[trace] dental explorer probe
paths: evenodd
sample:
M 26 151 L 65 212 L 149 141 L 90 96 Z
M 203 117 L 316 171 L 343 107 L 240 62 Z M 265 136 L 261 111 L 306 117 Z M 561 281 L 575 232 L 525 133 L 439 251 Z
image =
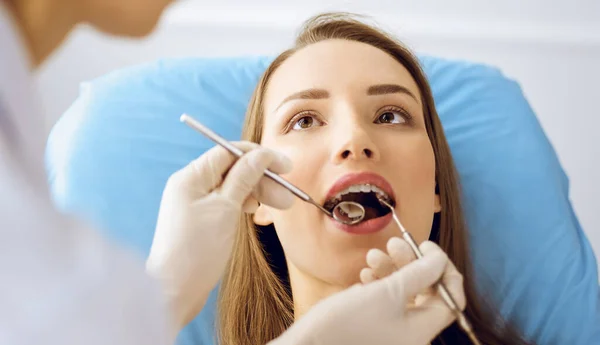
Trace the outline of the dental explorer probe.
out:
M 482 345 L 476 336 L 470 323 L 448 290 L 444 283 L 440 280 L 436 285 L 438 291 L 442 298 L 450 308 L 455 315 L 457 319 L 458 324 L 468 336 L 471 342 L 475 345 Z M 382 204 L 390 208 L 394 220 L 400 229 L 404 240 L 407 242 L 418 259 L 422 259 L 423 255 L 414 239 L 401 223 L 393 206 L 381 198 L 378 198 Z

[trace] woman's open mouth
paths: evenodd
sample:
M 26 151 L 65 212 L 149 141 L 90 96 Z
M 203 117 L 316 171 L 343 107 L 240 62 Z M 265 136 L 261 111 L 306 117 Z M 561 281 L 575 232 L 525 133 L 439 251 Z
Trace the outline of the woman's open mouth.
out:
M 325 202 L 324 207 L 331 212 L 340 202 L 354 202 L 363 206 L 365 211 L 363 221 L 366 221 L 384 216 L 390 213 L 390 209 L 379 201 L 381 198 L 394 207 L 396 202 L 383 190 L 376 186 L 368 184 L 359 184 L 357 185 L 353 185 L 340 192 Z M 355 216 L 351 213 L 356 211 L 349 208 L 341 207 L 340 212 L 344 212 L 351 217 Z
M 362 221 L 353 225 L 347 225 L 334 221 L 337 227 L 347 232 L 361 234 L 376 232 L 384 228 L 391 220 L 391 211 L 389 207 L 381 203 L 380 199 L 384 200 L 393 207 L 396 205 L 394 193 L 390 184 L 381 176 L 373 173 L 363 172 L 365 173 L 349 174 L 339 179 L 330 190 L 323 207 L 332 212 L 336 206 L 341 202 L 354 202 L 359 204 L 365 209 L 365 214 Z M 355 211 L 359 217 L 361 212 L 356 208 L 339 206 L 338 212 L 346 212 L 352 219 L 355 215 Z

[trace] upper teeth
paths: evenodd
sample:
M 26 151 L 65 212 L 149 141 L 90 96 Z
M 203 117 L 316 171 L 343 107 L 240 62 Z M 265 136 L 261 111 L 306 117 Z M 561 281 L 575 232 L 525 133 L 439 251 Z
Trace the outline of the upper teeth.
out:
M 389 198 L 388 194 L 379 188 L 373 185 L 369 184 L 359 184 L 357 185 L 353 185 L 340 192 L 333 197 L 333 199 L 341 199 L 343 195 L 345 195 L 351 193 L 360 193 L 358 192 L 366 193 L 373 192 L 386 198 L 386 199 L 390 199 Z

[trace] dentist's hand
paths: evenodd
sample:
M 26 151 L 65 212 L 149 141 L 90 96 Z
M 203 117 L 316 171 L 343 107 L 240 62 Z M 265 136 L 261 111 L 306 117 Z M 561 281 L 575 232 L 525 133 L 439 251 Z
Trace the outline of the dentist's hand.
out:
M 416 259 L 416 257 L 410 246 L 405 240 L 398 237 L 392 237 L 387 244 L 387 252 L 377 249 L 372 249 L 367 253 L 366 262 L 368 267 L 361 270 L 360 277 L 362 283 L 366 284 L 388 276 L 406 265 Z M 422 293 L 415 296 L 408 301 L 409 304 L 419 303 L 418 302 L 432 293 L 432 289 L 428 289 Z
M 466 303 L 464 293 L 462 276 L 439 247 L 431 242 L 425 242 L 419 247 L 424 255 L 423 259 L 412 261 L 390 275 L 367 284 L 354 286 L 320 302 L 278 338 L 268 345 L 321 345 L 334 344 L 357 345 L 369 344 L 392 345 L 427 345 L 442 331 L 454 321 L 454 315 L 437 293 L 424 294 L 425 298 L 415 305 L 407 304 L 413 297 L 427 290 L 441 278 L 461 308 L 464 309 Z M 403 247 L 405 251 L 411 248 Z
M 179 329 L 187 324 L 201 311 L 211 291 L 219 281 L 229 260 L 242 212 L 254 212 L 257 206 L 257 200 L 276 208 L 288 208 L 293 202 L 293 194 L 262 175 L 266 168 L 280 174 L 291 171 L 291 162 L 282 155 L 248 142 L 234 144 L 247 153 L 239 159 L 220 147 L 213 148 L 170 177 L 163 193 L 154 239 L 146 267 L 149 274 L 159 280 L 172 307 L 175 326 Z

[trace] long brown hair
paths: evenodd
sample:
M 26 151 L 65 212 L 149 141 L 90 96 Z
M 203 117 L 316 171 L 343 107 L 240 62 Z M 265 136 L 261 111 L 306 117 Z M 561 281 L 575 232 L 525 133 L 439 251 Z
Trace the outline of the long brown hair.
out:
M 437 242 L 464 276 L 464 286 L 468 303 L 466 313 L 473 324 L 476 333 L 483 342 L 490 345 L 511 344 L 526 344 L 513 329 L 504 324 L 497 313 L 492 313 L 476 292 L 469 254 L 466 228 L 460 202 L 461 198 L 457 174 L 427 80 L 415 56 L 399 42 L 389 35 L 344 13 L 319 15 L 306 22 L 297 38 L 293 48 L 284 52 L 275 59 L 263 74 L 250 102 L 243 132 L 243 139 L 260 143 L 263 131 L 264 101 L 267 86 L 274 71 L 289 57 L 301 48 L 324 40 L 341 39 L 365 43 L 386 52 L 407 68 L 420 89 L 427 132 L 435 153 L 437 190 L 440 196 L 443 211 L 434 217 L 430 239 Z M 261 227 L 254 224 L 251 216 L 243 215 L 232 257 L 222 283 L 218 303 L 218 314 L 219 342 L 223 345 L 264 344 L 279 336 L 293 323 L 293 305 L 285 257 L 273 226 Z M 442 344 L 469 344 L 468 340 L 456 326 L 451 326 L 442 333 L 436 341 Z

